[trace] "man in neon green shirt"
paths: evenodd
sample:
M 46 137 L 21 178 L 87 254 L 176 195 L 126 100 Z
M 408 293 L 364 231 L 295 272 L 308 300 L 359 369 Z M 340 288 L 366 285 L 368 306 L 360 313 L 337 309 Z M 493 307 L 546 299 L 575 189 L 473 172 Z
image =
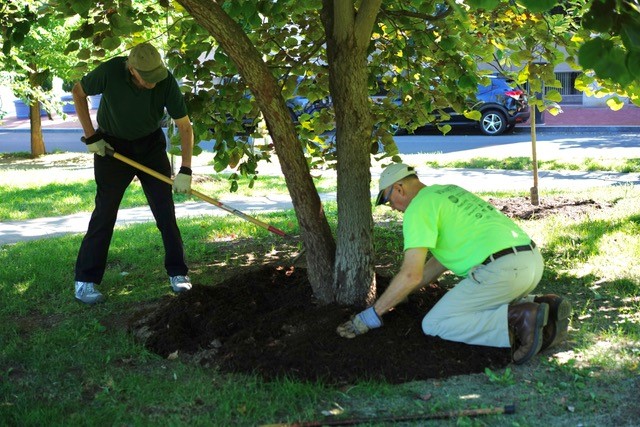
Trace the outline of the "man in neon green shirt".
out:
M 381 174 L 377 205 L 389 203 L 393 209 L 403 212 L 404 259 L 401 269 L 375 304 L 338 327 L 338 333 L 343 337 L 352 338 L 382 325 L 381 316 L 403 301 L 410 293 L 435 280 L 447 269 L 464 278 L 439 301 L 424 317 L 422 327 L 425 334 L 468 344 L 512 348 L 514 362 L 521 365 L 543 349 L 556 344 L 566 336 L 571 307 L 567 300 L 552 294 L 536 297 L 528 296 L 538 284 L 542 276 L 544 264 L 539 250 L 531 239 L 519 226 L 488 203 L 457 185 L 425 185 L 418 178 L 413 168 L 403 164 L 391 164 Z M 433 255 L 428 261 L 428 250 Z

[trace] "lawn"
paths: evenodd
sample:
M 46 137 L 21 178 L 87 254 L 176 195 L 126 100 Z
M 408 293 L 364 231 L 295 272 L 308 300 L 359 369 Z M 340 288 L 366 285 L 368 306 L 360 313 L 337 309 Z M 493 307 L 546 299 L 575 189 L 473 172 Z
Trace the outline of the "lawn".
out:
M 73 266 L 82 235 L 70 235 L 0 247 L 0 418 L 0 425 L 258 425 L 282 422 L 322 420 L 329 416 L 380 420 L 386 417 L 516 405 L 516 413 L 444 419 L 444 425 L 636 425 L 640 415 L 636 400 L 640 384 L 640 265 L 640 192 L 634 185 L 561 192 L 566 199 L 596 201 L 571 215 L 564 211 L 519 222 L 542 248 L 547 267 L 538 293 L 555 292 L 569 297 L 574 307 L 569 340 L 525 365 L 471 375 L 393 385 L 371 381 L 336 386 L 295 380 L 293 376 L 265 382 L 258 374 L 221 373 L 215 367 L 199 365 L 180 355 L 164 358 L 148 350 L 127 331 L 128 318 L 139 309 L 172 297 L 162 266 L 161 241 L 154 224 L 140 224 L 116 229 L 102 288 L 109 298 L 105 304 L 89 308 L 72 300 Z M 300 249 L 261 228 L 232 216 L 180 219 L 193 282 L 206 283 L 221 281 L 259 264 L 288 262 Z M 65 187 L 58 194 L 79 195 L 73 211 L 90 210 L 91 180 L 76 170 L 65 174 L 67 163 L 46 169 L 55 182 L 20 183 L 0 187 L 0 199 L 20 197 L 19 185 L 29 196 L 2 213 L 3 219 L 41 215 L 39 208 L 26 203 L 46 185 Z M 392 273 L 397 266 L 401 236 L 397 215 L 384 208 L 374 209 L 378 270 Z M 290 211 L 257 217 L 293 235 L 298 232 L 294 213 Z M 336 218 L 334 203 L 325 204 L 329 218 Z M 264 187 L 270 191 L 284 191 L 272 182 Z M 16 171 L 5 168 L 2 173 L 15 175 Z M 559 197 L 541 192 L 540 198 Z M 501 199 L 522 194 L 500 194 Z M 422 420 L 404 425 L 425 425 Z M 25 182 L 38 174 L 27 173 Z

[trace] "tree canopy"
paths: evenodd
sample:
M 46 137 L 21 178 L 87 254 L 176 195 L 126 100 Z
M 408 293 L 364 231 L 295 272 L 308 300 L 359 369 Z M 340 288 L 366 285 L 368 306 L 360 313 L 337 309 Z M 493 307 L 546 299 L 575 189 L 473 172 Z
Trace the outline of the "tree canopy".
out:
M 358 2 L 328 0 L 238 1 L 188 0 L 132 1 L 108 0 L 100 2 L 59 0 L 21 8 L 3 6 L 1 20 L 12 25 L 3 27 L 3 53 L 21 45 L 32 30 L 27 12 L 73 24 L 64 54 L 77 60 L 72 71 L 77 78 L 105 59 L 122 54 L 140 41 L 151 41 L 162 50 L 173 73 L 182 83 L 197 141 L 214 139 L 215 171 L 229 168 L 257 179 L 257 162 L 277 154 L 294 204 L 308 256 L 310 279 L 320 299 L 367 304 L 375 292 L 370 194 L 370 156 L 387 161 L 400 160 L 392 135 L 397 127 L 411 129 L 447 116 L 443 109 L 450 106 L 472 118 L 476 113 L 465 103 L 490 71 L 509 74 L 543 96 L 529 99 L 541 109 L 552 108 L 560 98 L 553 67 L 562 61 L 586 72 L 580 82 L 585 88 L 597 82 L 600 89 L 612 91 L 638 102 L 638 8 L 635 0 L 532 0 L 402 1 L 363 0 Z M 335 243 L 310 174 L 310 168 L 325 163 L 338 169 L 338 226 Z M 273 143 L 256 145 L 254 126 L 263 117 Z M 480 63 L 494 65 L 494 71 L 478 67 Z M 595 20 L 594 16 L 606 16 L 606 24 Z M 596 49 L 604 49 L 605 55 L 595 56 Z

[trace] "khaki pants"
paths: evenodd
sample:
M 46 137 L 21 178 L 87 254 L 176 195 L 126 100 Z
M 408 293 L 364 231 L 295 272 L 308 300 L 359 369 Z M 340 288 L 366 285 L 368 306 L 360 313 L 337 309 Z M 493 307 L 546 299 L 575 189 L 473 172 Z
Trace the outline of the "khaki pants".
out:
M 422 322 L 422 327 L 425 334 L 440 337 L 447 340 L 470 344 L 497 347 L 510 347 L 508 324 L 508 305 L 526 296 L 533 291 L 541 279 L 544 267 L 543 259 L 538 248 L 532 250 L 504 256 L 488 264 L 474 267 L 465 278 L 443 296 L 439 302 L 427 313 Z

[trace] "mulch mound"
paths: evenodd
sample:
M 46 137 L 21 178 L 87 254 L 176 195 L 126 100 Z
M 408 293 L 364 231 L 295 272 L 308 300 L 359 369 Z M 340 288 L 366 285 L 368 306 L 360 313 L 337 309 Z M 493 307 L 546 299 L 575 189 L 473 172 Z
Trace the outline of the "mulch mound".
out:
M 437 286 L 426 287 L 384 317 L 384 326 L 352 340 L 337 336 L 336 327 L 359 310 L 335 305 L 320 306 L 313 297 L 306 270 L 268 265 L 254 270 L 247 270 L 219 284 L 195 284 L 190 292 L 160 301 L 149 308 L 141 309 L 130 321 L 129 328 L 149 349 L 164 357 L 188 360 L 229 372 L 256 374 L 266 379 L 285 377 L 331 384 L 347 384 L 362 380 L 376 380 L 395 383 L 483 372 L 485 368 L 500 369 L 511 363 L 510 349 L 466 345 L 423 335 L 421 328 L 422 318 L 447 290 Z M 591 200 L 579 201 L 555 197 L 541 199 L 539 205 L 533 206 L 527 196 L 508 199 L 488 199 L 501 211 L 512 218 L 531 219 L 557 214 L 575 218 L 591 210 L 607 207 Z M 389 277 L 377 277 L 378 291 L 382 291 L 389 283 Z
M 131 323 L 131 329 L 154 352 L 165 357 L 187 357 L 225 372 L 236 372 L 257 374 L 266 379 L 286 377 L 332 384 L 352 383 L 361 380 L 377 380 L 394 383 L 482 372 L 487 368 L 498 369 L 510 363 L 510 349 L 466 345 L 423 335 L 421 328 L 421 319 L 447 290 L 435 286 L 426 288 L 385 316 L 383 327 L 353 339 L 343 339 L 335 333 L 337 325 L 349 319 L 356 309 L 337 305 L 319 306 L 314 300 L 305 269 L 267 266 L 237 276 L 214 286 L 195 285 L 191 291 L 170 299 L 150 313 L 140 312 Z M 378 287 L 388 286 L 389 278 L 377 277 Z

